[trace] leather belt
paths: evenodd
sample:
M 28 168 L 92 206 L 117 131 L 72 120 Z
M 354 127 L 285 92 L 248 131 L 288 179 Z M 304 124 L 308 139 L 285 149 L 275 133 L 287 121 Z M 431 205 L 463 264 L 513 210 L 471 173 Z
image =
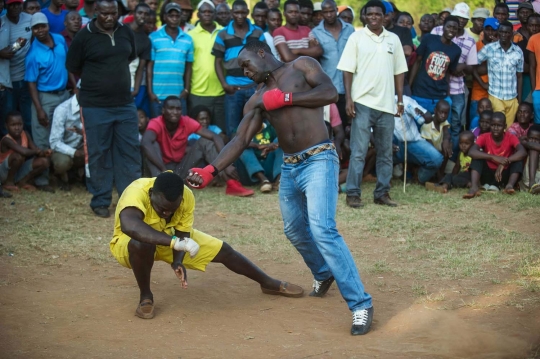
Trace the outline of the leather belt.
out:
M 306 160 L 310 157 L 325 151 L 330 150 L 335 150 L 335 147 L 333 143 L 324 143 L 305 152 L 301 154 L 297 155 L 285 155 L 284 158 L 284 162 L 288 164 L 295 164 Z

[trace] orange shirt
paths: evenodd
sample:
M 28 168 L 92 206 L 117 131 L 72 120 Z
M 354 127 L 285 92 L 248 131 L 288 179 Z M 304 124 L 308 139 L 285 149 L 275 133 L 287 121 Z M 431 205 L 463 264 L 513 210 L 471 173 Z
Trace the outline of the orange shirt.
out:
M 28 138 L 26 134 L 26 131 L 22 131 L 21 136 L 21 143 L 20 145 L 25 148 L 28 148 Z M 4 162 L 10 154 L 14 152 L 13 148 L 8 150 L 8 151 L 4 153 L 0 152 L 0 164 Z M 16 142 L 18 142 L 14 139 L 8 134 L 1 139 L 9 138 Z
M 489 96 L 488 91 L 484 89 L 477 80 L 473 78 L 473 81 L 471 99 L 473 101 L 478 101 L 482 99 L 483 98 L 488 98 Z M 484 41 L 478 41 L 477 43 L 476 41 L 476 46 L 477 52 L 481 52 L 479 51 L 485 46 L 483 42 Z M 488 83 L 488 75 L 486 74 L 487 75 L 482 75 L 481 78 L 485 83 Z
M 530 38 L 527 47 L 527 49 L 535 54 L 536 61 L 538 62 L 540 58 L 540 34 L 536 34 L 531 37 Z M 540 88 L 540 70 L 539 72 L 537 68 L 536 75 L 536 88 L 532 90 L 539 90 Z

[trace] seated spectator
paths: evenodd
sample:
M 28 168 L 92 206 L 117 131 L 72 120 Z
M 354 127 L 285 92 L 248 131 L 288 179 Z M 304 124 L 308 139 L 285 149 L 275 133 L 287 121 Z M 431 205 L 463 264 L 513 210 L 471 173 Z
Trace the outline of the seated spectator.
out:
M 65 28 L 60 34 L 63 36 L 67 46 L 69 48 L 74 37 L 80 30 L 82 26 L 82 18 L 77 11 L 71 11 L 66 14 L 64 21 Z
M 31 15 L 32 15 L 37 12 L 41 12 L 41 7 L 39 1 L 35 0 L 27 0 L 23 2 L 23 11 L 28 14 Z
M 429 124 L 422 125 L 421 130 L 421 136 L 434 146 L 444 157 L 444 159 L 440 167 L 439 173 L 439 177 L 443 176 L 447 161 L 452 155 L 452 142 L 449 129 L 450 125 L 447 120 L 451 109 L 450 104 L 444 100 L 440 100 L 437 104 L 433 118 L 433 121 Z
M 472 132 L 468 131 L 464 131 L 459 136 L 459 146 L 460 150 L 458 160 L 455 164 L 452 173 L 446 174 L 438 184 L 427 182 L 425 189 L 442 193 L 446 193 L 451 189 L 455 187 L 458 188 L 467 188 L 471 186 L 471 175 L 469 169 L 472 160 L 468 153 L 473 144 L 474 144 L 475 138 Z
M 146 130 L 148 123 L 148 118 L 145 111 L 141 109 L 137 109 L 138 119 L 138 123 L 139 137 L 139 141 L 142 141 L 142 138 Z
M 345 5 L 341 5 L 337 7 L 338 11 L 338 17 L 345 22 L 351 24 L 353 24 L 355 13 L 354 15 L 354 10 L 349 6 Z M 322 22 L 322 18 L 321 16 L 321 20 Z
M 42 9 L 42 13 L 45 15 L 48 20 L 49 26 L 49 30 L 51 33 L 60 34 L 65 28 L 64 22 L 66 14 L 70 11 L 66 10 L 63 10 L 64 0 L 52 0 L 47 8 Z
M 493 115 L 493 111 L 490 110 L 486 110 L 481 113 L 479 122 L 479 126 L 472 130 L 473 135 L 475 136 L 475 141 L 478 136 L 482 134 L 488 133 L 490 132 L 491 122 Z
M 271 192 L 273 188 L 272 183 L 275 183 L 276 189 L 279 184 L 279 180 L 281 173 L 281 167 L 283 163 L 283 153 L 277 141 L 277 135 L 274 128 L 268 123 L 264 122 L 261 131 L 254 136 L 248 148 L 244 150 L 240 157 L 240 159 L 244 165 L 252 182 L 261 184 L 260 190 L 263 194 Z
M 469 151 L 469 156 L 473 159 L 470 166 L 471 174 L 471 187 L 468 193 L 462 197 L 466 199 L 470 199 L 480 195 L 479 187 L 481 183 L 501 188 L 504 186 L 504 193 L 511 194 L 515 193 L 514 187 L 523 171 L 523 161 L 527 155 L 525 148 L 521 145 L 517 137 L 505 132 L 506 126 L 506 118 L 503 112 L 494 112 L 491 124 L 491 131 L 478 137 L 475 143 Z
M 51 149 L 41 150 L 35 145 L 27 132 L 23 130 L 23 122 L 21 114 L 15 110 L 8 113 L 5 121 L 8 134 L 0 140 L 0 182 L 6 190 L 17 191 L 21 188 L 31 191 L 35 191 L 36 187 L 31 184 L 34 179 L 48 169 L 50 165 L 49 157 L 51 154 Z
M 540 168 L 539 164 L 540 152 L 540 125 L 534 124 L 528 130 L 526 141 L 523 142 L 524 147 L 528 152 L 528 156 L 523 173 L 522 181 L 520 183 L 520 189 L 523 191 L 527 191 L 532 194 L 540 194 Z
M 418 131 L 418 126 L 431 126 L 430 124 L 433 120 L 432 115 L 411 98 L 407 96 L 403 96 L 404 108 L 404 112 L 402 116 L 403 121 L 398 117 L 394 117 L 395 122 L 394 131 L 394 145 L 398 146 L 399 150 L 394 153 L 394 164 L 403 163 L 405 158 L 405 149 L 404 142 L 407 141 L 407 158 L 408 162 L 420 166 L 418 173 L 418 182 L 422 185 L 431 179 L 438 171 L 444 159 L 436 148 L 420 135 Z
M 516 136 L 523 144 L 523 142 L 527 136 L 528 129 L 532 126 L 532 122 L 534 117 L 532 105 L 526 102 L 522 102 L 519 106 L 517 111 L 516 118 L 515 122 L 508 128 L 507 132 Z
M 149 171 L 152 177 L 156 177 L 160 173 L 170 169 L 183 178 L 187 176 L 190 168 L 198 167 L 201 162 L 212 163 L 224 146 L 223 141 L 218 135 L 204 128 L 196 121 L 186 116 L 182 116 L 182 106 L 179 96 L 169 96 L 163 103 L 162 115 L 149 121 L 146 132 L 143 136 L 141 145 L 146 158 Z M 227 183 L 226 194 L 236 196 L 249 196 L 253 194 L 252 190 L 245 189 L 236 178 L 238 178 L 235 168 L 230 166 L 220 173 Z M 196 142 L 196 146 L 192 147 L 187 154 L 186 149 L 188 142 L 187 138 L 193 132 L 204 138 Z
M 198 122 L 204 128 L 220 136 L 225 144 L 228 142 L 228 137 L 224 134 L 222 130 L 219 126 L 211 124 L 211 110 L 207 107 L 203 105 L 198 105 L 190 110 L 190 117 Z M 190 146 L 196 141 L 202 137 L 194 132 L 193 134 L 189 135 L 188 140 Z
M 473 130 L 478 127 L 479 124 L 480 114 L 485 111 L 493 111 L 493 109 L 491 101 L 487 97 L 479 100 L 477 104 L 477 112 L 471 121 L 470 126 L 471 131 L 475 131 Z
M 66 191 L 70 191 L 68 172 L 72 169 L 83 169 L 85 165 L 85 154 L 83 146 L 82 125 L 80 117 L 80 107 L 76 96 L 72 96 L 57 107 L 54 112 L 51 129 L 50 140 L 51 149 L 53 152 L 51 159 L 53 164 L 55 175 L 60 178 L 60 189 Z M 81 173 L 78 177 L 83 177 Z
M 434 27 L 435 27 L 435 21 L 433 17 L 429 14 L 425 14 L 421 17 L 419 27 L 421 33 L 417 37 L 413 39 L 413 44 L 417 47 L 419 46 L 424 36 L 429 35 Z

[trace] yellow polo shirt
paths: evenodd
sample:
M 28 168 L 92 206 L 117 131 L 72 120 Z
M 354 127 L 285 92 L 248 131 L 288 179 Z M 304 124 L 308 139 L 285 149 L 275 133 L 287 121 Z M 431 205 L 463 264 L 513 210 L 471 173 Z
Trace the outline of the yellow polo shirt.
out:
M 446 121 L 440 124 L 440 132 L 435 127 L 434 121 L 428 124 L 422 125 L 421 130 L 421 135 L 424 139 L 429 140 L 433 143 L 433 145 L 438 151 L 442 152 L 443 133 L 443 128 L 451 125 Z
M 394 99 L 395 93 L 394 76 L 408 71 L 407 65 L 401 42 L 398 36 L 384 29 L 379 37 L 366 27 L 351 34 L 347 42 L 337 67 L 338 70 L 353 73 L 353 81 L 351 91 L 353 101 L 373 109 L 388 113 L 395 114 Z
M 203 29 L 199 23 L 196 27 L 189 32 L 193 41 L 194 51 L 194 60 L 192 64 L 193 70 L 191 85 L 191 94 L 198 96 L 213 97 L 225 95 L 225 93 L 217 76 L 214 65 L 215 58 L 212 54 L 212 50 L 217 34 L 222 28 L 219 24 L 215 23 L 216 27 L 212 34 Z

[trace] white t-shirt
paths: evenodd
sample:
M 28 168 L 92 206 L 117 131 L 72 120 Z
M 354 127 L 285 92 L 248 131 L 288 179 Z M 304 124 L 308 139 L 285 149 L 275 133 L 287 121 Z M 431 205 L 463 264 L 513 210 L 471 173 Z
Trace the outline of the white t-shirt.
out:
M 279 53 L 276 48 L 274 44 L 274 39 L 272 35 L 268 32 L 265 32 L 264 34 L 266 43 L 267 43 L 271 50 L 275 58 L 281 61 Z

